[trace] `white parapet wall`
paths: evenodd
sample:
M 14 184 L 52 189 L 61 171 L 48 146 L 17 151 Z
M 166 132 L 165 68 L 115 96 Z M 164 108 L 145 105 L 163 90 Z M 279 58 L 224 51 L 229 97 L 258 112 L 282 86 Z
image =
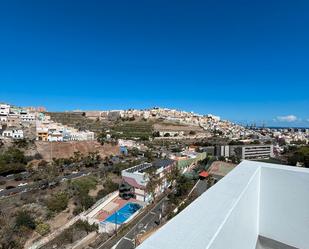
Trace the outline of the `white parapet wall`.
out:
M 242 163 L 174 218 L 137 248 L 142 249 L 255 249 L 259 235 L 263 236 L 300 249 L 309 249 L 309 169 L 247 161 L 243 161 Z

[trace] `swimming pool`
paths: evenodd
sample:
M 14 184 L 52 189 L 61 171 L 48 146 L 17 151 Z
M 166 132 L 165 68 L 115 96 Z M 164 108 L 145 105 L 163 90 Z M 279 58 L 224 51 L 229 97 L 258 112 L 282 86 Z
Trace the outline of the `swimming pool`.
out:
M 105 219 L 105 221 L 117 224 L 118 225 L 122 224 L 123 223 L 128 219 L 136 212 L 142 207 L 139 204 L 130 202 L 128 203 L 120 209 Z

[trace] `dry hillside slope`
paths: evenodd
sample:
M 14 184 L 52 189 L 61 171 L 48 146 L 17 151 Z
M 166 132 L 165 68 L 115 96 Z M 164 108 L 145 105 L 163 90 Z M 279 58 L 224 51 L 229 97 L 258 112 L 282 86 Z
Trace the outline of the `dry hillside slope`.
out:
M 68 158 L 74 155 L 74 152 L 77 151 L 81 152 L 83 154 L 88 154 L 89 152 L 93 152 L 98 151 L 101 157 L 103 158 L 110 155 L 115 155 L 119 153 L 119 147 L 116 145 L 104 144 L 103 146 L 99 143 L 95 141 L 81 141 L 59 142 L 47 142 L 35 141 L 38 153 L 42 156 L 44 160 L 49 161 L 53 158 Z

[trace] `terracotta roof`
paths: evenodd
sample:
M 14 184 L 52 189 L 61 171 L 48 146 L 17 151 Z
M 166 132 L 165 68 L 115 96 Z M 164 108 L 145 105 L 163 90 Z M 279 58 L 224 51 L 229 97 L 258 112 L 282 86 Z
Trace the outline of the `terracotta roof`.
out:
M 205 178 L 209 176 L 209 173 L 207 171 L 203 171 L 198 175 Z

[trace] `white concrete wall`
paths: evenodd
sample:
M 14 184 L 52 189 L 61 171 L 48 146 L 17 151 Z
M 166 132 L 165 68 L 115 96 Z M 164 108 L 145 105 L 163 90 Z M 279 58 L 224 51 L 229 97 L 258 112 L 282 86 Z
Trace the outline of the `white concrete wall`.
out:
M 249 161 L 243 161 L 242 163 L 174 218 L 137 248 L 142 249 L 255 249 L 258 235 L 260 235 L 300 249 L 309 249 L 309 169 Z
M 285 167 L 285 170 L 277 167 L 272 168 L 262 167 L 261 170 L 260 221 L 260 233 L 261 235 L 301 249 L 309 249 L 309 173 L 307 169 L 292 167 Z
M 259 232 L 259 221 L 258 217 L 259 209 L 259 194 L 260 174 L 259 170 L 255 172 L 255 173 L 251 179 L 250 182 L 244 191 L 240 196 L 238 202 L 236 203 L 229 216 L 216 236 L 212 244 L 207 248 L 212 249 L 242 249 L 255 248 L 256 243 Z
M 258 212 L 259 172 L 259 167 L 254 166 L 250 167 L 244 165 L 237 167 L 224 178 L 200 197 L 148 239 L 138 248 L 145 249 L 251 249 L 255 248 L 258 234 Z

